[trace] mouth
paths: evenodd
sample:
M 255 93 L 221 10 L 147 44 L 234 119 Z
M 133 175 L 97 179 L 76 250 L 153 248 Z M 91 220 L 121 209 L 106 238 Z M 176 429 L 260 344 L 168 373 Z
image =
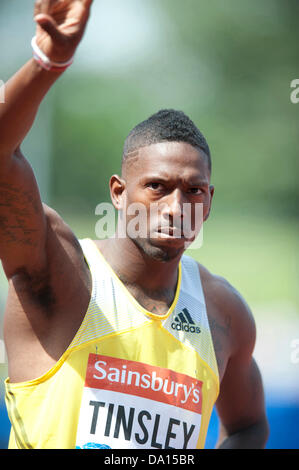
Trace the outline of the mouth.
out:
M 181 229 L 173 227 L 161 227 L 156 230 L 156 233 L 160 234 L 163 238 L 165 236 L 167 237 L 182 238 L 182 233 Z
M 156 229 L 155 229 L 151 232 L 152 238 L 158 240 L 158 241 L 163 243 L 163 241 L 167 242 L 168 243 L 180 245 L 187 241 L 181 229 L 174 227 L 160 227 Z

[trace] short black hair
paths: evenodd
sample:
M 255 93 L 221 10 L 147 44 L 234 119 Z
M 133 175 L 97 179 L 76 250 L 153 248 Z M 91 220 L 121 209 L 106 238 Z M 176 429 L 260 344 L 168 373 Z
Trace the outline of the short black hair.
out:
M 122 161 L 124 163 L 129 154 L 141 148 L 153 144 L 163 142 L 185 142 L 204 152 L 207 158 L 209 170 L 211 173 L 211 156 L 209 147 L 204 136 L 194 123 L 184 112 L 172 109 L 162 109 L 145 120 L 132 129 L 126 139 L 124 144 Z

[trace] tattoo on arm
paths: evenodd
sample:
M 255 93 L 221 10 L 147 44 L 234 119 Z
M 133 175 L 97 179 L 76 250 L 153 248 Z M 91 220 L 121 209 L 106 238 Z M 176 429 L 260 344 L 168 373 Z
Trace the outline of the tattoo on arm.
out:
M 32 216 L 38 214 L 38 205 L 33 195 L 30 191 L 24 191 L 9 184 L 1 182 L 0 185 L 0 236 L 2 243 L 8 244 L 13 243 L 17 243 L 30 246 L 37 246 L 37 241 L 35 236 L 39 229 L 32 227 Z

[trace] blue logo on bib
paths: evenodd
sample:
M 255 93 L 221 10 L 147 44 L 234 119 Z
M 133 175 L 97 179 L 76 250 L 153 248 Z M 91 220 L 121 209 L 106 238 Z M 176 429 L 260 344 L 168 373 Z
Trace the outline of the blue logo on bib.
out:
M 76 449 L 111 449 L 111 447 L 105 444 L 100 444 L 92 442 L 91 442 L 84 444 L 82 447 L 78 446 L 76 446 Z

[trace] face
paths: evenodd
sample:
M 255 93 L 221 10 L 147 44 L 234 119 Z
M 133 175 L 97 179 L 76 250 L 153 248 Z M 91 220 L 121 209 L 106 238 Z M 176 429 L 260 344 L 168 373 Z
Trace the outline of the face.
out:
M 148 256 L 161 261 L 169 261 L 181 256 L 190 243 L 195 239 L 199 232 L 203 221 L 208 217 L 214 190 L 210 183 L 210 175 L 206 156 L 190 144 L 179 142 L 164 142 L 139 149 L 136 155 L 129 157 L 124 165 L 121 179 L 115 175 L 110 180 L 111 197 L 115 207 L 119 210 L 120 216 L 119 222 L 125 229 L 126 236 Z

